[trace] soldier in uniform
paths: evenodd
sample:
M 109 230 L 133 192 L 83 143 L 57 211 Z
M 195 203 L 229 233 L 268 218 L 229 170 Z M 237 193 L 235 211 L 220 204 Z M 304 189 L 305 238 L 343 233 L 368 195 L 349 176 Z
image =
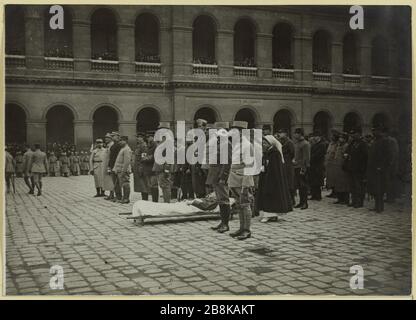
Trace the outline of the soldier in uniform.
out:
M 40 196 L 42 193 L 42 176 L 46 174 L 47 176 L 48 172 L 48 163 L 46 154 L 40 150 L 40 146 L 39 144 L 35 144 L 35 150 L 32 155 L 30 159 L 30 163 L 29 165 L 31 172 L 33 176 L 34 184 L 37 188 L 38 190 L 37 196 Z
M 10 193 L 10 187 L 11 181 L 13 178 L 14 173 L 15 175 L 15 170 L 16 164 L 15 160 L 11 154 L 9 153 L 7 148 L 6 147 L 5 154 L 5 172 L 6 188 L 6 192 L 9 193 Z
M 154 171 L 152 170 L 155 162 L 154 157 L 154 153 L 156 149 L 157 145 L 154 139 L 154 131 L 148 131 L 146 136 L 147 140 L 147 150 L 146 155 L 142 157 L 143 175 L 143 179 L 147 180 L 147 184 L 149 187 L 153 202 L 158 202 L 159 196 L 159 190 L 157 177 Z
M 62 152 L 60 157 L 59 158 L 60 163 L 61 167 L 61 175 L 65 177 L 69 177 L 70 172 L 69 167 L 69 160 L 66 154 L 66 152 Z
M 305 140 L 303 128 L 297 128 L 294 133 L 295 141 L 295 156 L 293 161 L 295 173 L 295 188 L 299 190 L 299 196 L 300 200 L 298 205 L 294 208 L 307 209 L 308 205 L 307 198 L 308 190 L 307 175 L 309 170 L 310 164 L 310 146 L 309 142 Z
M 75 151 L 72 160 L 72 171 L 74 176 L 79 176 L 80 174 L 80 158 L 78 154 L 79 153 Z
M 89 158 L 86 152 L 85 151 L 81 151 L 80 154 L 80 167 L 81 175 L 85 175 L 88 174 L 89 170 Z
M 326 180 L 326 188 L 331 190 L 331 193 L 326 197 L 333 198 L 337 197 L 334 190 L 334 186 L 336 182 L 336 176 L 334 172 L 335 171 L 334 164 L 335 160 L 335 155 L 338 145 L 338 141 L 340 133 L 334 129 L 330 132 L 332 132 L 331 142 L 329 144 L 325 157 Z
M 16 175 L 17 177 L 21 177 L 23 176 L 24 168 L 24 161 L 23 156 L 21 151 L 17 151 L 15 159 L 16 165 Z
M 30 170 L 30 163 L 33 152 L 29 146 L 26 146 L 26 151 L 23 156 L 23 165 L 24 179 L 25 183 L 29 188 L 29 194 L 34 194 L 34 186 L 35 186 L 34 182 L 33 177 Z
M 173 182 L 173 177 L 174 165 L 166 163 L 160 164 L 155 161 L 152 169 L 155 173 L 157 177 L 158 184 L 162 190 L 163 199 L 165 203 L 170 203 L 171 197 L 171 190 Z M 160 123 L 158 130 L 163 128 L 170 129 L 170 124 L 168 123 Z M 173 137 L 170 138 L 173 139 Z
M 206 179 L 206 175 L 202 168 L 202 166 L 199 162 L 195 164 L 191 165 L 192 185 L 192 187 L 194 191 L 197 198 L 201 198 L 205 197 L 206 193 L 205 184 Z M 198 119 L 197 118 L 196 123 L 197 128 L 206 131 L 207 123 L 207 121 L 203 119 Z
M 231 164 L 231 154 L 232 150 L 231 145 L 228 139 L 228 133 L 226 129 L 229 129 L 229 122 L 216 122 L 213 127 L 218 130 L 215 139 L 210 141 L 210 143 L 215 144 L 215 148 L 217 149 L 217 164 L 211 164 L 210 162 L 209 166 L 206 184 L 210 185 L 213 187 L 220 210 L 220 214 L 221 220 L 220 224 L 210 228 L 220 233 L 223 233 L 229 231 L 230 208 L 229 191 L 227 184 L 227 180 L 229 175 Z M 221 165 L 220 157 L 221 153 L 220 150 L 225 147 L 221 145 L 221 141 L 225 141 L 227 144 L 228 156 L 227 163 Z
M 120 138 L 120 134 L 117 132 L 112 132 L 111 135 L 112 138 L 114 143 L 110 148 L 109 158 L 108 163 L 108 167 L 107 169 L 109 174 L 111 174 L 112 180 L 113 181 L 115 197 L 109 201 L 115 202 L 123 200 L 122 199 L 122 191 L 120 188 L 121 184 L 117 183 L 117 175 L 113 170 L 116 159 L 121 148 L 121 146 L 119 143 Z
M 278 132 L 278 140 L 282 146 L 282 153 L 284 162 L 283 166 L 286 173 L 290 192 L 293 206 L 295 203 L 295 199 L 294 176 L 294 172 L 293 161 L 295 154 L 295 149 L 293 141 L 288 137 L 288 133 L 286 129 L 280 129 Z
M 148 200 L 148 195 L 150 192 L 149 180 L 144 174 L 144 167 L 143 160 L 147 155 L 147 145 L 144 139 L 145 135 L 144 133 L 137 133 L 136 137 L 137 139 L 137 143 L 132 160 L 132 167 L 134 182 L 134 192 L 140 192 L 143 200 Z
M 325 172 L 325 167 L 324 165 L 327 146 L 324 140 L 322 139 L 321 132 L 315 131 L 310 139 L 311 143 L 310 161 L 309 182 L 311 190 L 311 200 L 321 201 L 322 199 L 321 188 L 324 184 Z
M 114 186 L 120 190 L 121 190 L 122 198 L 123 199 L 116 201 L 123 204 L 128 204 L 130 201 L 130 182 L 131 166 L 131 162 L 132 152 L 128 144 L 128 136 L 122 136 L 119 141 L 120 147 L 121 147 L 116 159 L 113 170 L 117 175 L 117 181 L 116 179 L 117 186 Z
M 236 134 L 240 135 L 241 142 L 239 147 L 237 144 L 233 144 L 232 149 L 232 159 L 240 158 L 240 164 L 232 163 L 228 180 L 228 186 L 230 189 L 232 194 L 236 201 L 236 210 L 238 211 L 240 223 L 240 229 L 230 234 L 230 236 L 235 237 L 240 240 L 243 240 L 251 237 L 250 227 L 252 214 L 251 209 L 252 198 L 251 189 L 254 185 L 253 175 L 245 175 L 245 170 L 253 166 L 253 163 L 244 163 L 242 157 L 243 153 L 253 154 L 253 146 L 248 139 L 241 134 L 241 129 L 247 129 L 248 123 L 244 121 L 234 121 L 231 126 L 232 129 L 230 135 Z
M 53 151 L 50 154 L 48 161 L 49 163 L 49 174 L 52 178 L 52 176 L 56 176 L 56 173 L 59 172 L 59 168 L 58 159 Z
M 349 179 L 348 172 L 344 169 L 346 169 L 346 164 L 348 159 L 347 150 L 349 146 L 347 142 L 348 138 L 348 134 L 342 132 L 339 137 L 338 142 L 333 161 L 333 168 L 334 182 L 333 187 L 338 199 L 334 204 L 349 204 Z
M 103 148 L 103 140 L 101 139 L 96 139 L 96 148 L 91 152 L 90 159 L 90 174 L 94 175 L 94 179 L 96 190 L 96 195 L 93 197 L 100 197 L 104 196 L 103 185 L 103 163 L 105 154 L 105 150 Z
M 111 133 L 107 133 L 104 138 L 105 142 L 105 154 L 103 164 L 103 187 L 104 191 L 109 191 L 109 195 L 103 199 L 107 200 L 113 200 L 114 198 L 114 185 L 111 173 L 108 169 L 110 157 L 110 150 L 111 148 L 114 144 Z

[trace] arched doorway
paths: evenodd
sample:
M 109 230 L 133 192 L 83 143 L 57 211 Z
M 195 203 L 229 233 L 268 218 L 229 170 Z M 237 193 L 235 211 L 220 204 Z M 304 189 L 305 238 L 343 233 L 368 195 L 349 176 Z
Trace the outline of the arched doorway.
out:
M 292 115 L 291 114 L 289 110 L 283 109 L 284 110 L 279 110 L 275 115 L 273 121 L 273 131 L 274 133 L 278 131 L 279 130 L 283 129 L 287 131 L 289 136 L 291 136 L 292 127 L 293 127 Z
M 313 125 L 313 131 L 320 131 L 321 135 L 329 140 L 330 130 L 332 126 L 331 119 L 330 115 L 326 112 L 324 111 L 320 111 L 314 116 Z
M 194 120 L 200 119 L 204 119 L 205 120 L 210 124 L 212 124 L 216 122 L 217 120 L 216 114 L 214 110 L 208 107 L 202 107 L 196 112 L 194 116 Z
M 114 131 L 118 131 L 118 115 L 116 111 L 112 107 L 106 106 L 102 106 L 97 109 L 94 113 L 93 118 L 93 139 L 100 138 L 104 137 L 106 133 Z
M 346 114 L 343 121 L 343 132 L 349 132 L 353 129 L 358 128 L 356 127 L 361 127 L 361 122 L 360 118 L 357 113 L 353 112 L 350 112 Z
M 46 138 L 47 144 L 59 143 L 60 144 L 67 144 L 65 143 L 74 144 L 74 116 L 72 110 L 65 106 L 61 105 L 57 105 L 49 109 L 46 115 L 47 124 L 46 125 Z
M 5 132 L 6 144 L 22 144 L 26 142 L 26 114 L 24 110 L 19 106 L 15 104 L 6 104 L 5 109 Z
M 383 113 L 378 113 L 376 114 L 375 114 L 372 120 L 372 123 L 373 127 L 380 126 L 384 127 L 389 128 L 390 125 L 388 117 Z
M 248 129 L 250 129 L 255 128 L 256 122 L 255 116 L 253 111 L 251 109 L 247 108 L 242 108 L 244 109 L 240 109 L 235 116 L 235 121 L 246 121 L 248 124 Z
M 158 111 L 155 109 L 150 107 L 146 107 L 139 111 L 137 115 L 136 120 L 137 121 L 136 126 L 136 132 L 140 132 L 145 133 L 149 131 L 156 131 L 159 125 L 160 117 Z

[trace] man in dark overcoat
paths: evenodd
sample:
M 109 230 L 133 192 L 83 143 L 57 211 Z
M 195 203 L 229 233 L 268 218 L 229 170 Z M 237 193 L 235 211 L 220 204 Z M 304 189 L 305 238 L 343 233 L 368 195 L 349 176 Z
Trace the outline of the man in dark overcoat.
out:
M 321 188 L 324 184 L 325 168 L 324 164 L 325 160 L 327 145 L 324 140 L 323 140 L 319 131 L 315 131 L 311 139 L 311 154 L 310 161 L 309 182 L 311 190 L 311 196 L 310 200 L 315 200 L 320 201 L 322 198 L 321 192 Z

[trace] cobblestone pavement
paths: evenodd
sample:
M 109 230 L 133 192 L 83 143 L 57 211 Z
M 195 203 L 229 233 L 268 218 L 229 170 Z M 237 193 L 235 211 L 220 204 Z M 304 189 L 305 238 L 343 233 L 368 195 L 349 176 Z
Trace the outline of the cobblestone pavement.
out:
M 6 295 L 83 295 L 87 294 L 136 295 L 214 295 L 326 294 L 353 295 L 409 295 L 411 286 L 411 212 L 402 204 L 386 205 L 387 211 L 381 214 L 370 212 L 367 208 L 357 209 L 331 204 L 335 200 L 327 198 L 320 202 L 311 202 L 308 210 L 297 210 L 285 216 L 278 222 L 264 224 L 254 219 L 252 226 L 253 238 L 240 242 L 225 234 L 219 234 L 209 229 L 216 221 L 203 221 L 150 224 L 141 227 L 117 213 L 130 211 L 131 205 L 114 204 L 91 196 L 95 193 L 92 176 L 44 178 L 44 195 L 39 197 L 28 195 L 21 178 L 16 181 L 17 193 L 6 195 Z M 364 268 L 364 289 L 350 290 L 350 267 L 358 264 Z M 64 273 L 64 289 L 50 290 L 50 268 L 53 264 L 62 266 Z M 231 231 L 237 228 L 238 220 L 232 220 Z M 132 199 L 139 199 L 138 194 L 134 194 Z

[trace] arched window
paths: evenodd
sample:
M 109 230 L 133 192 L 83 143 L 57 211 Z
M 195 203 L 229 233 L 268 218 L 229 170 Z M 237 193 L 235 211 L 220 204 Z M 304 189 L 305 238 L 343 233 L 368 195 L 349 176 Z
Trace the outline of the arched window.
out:
M 349 132 L 353 129 L 358 128 L 356 127 L 361 127 L 361 122 L 360 118 L 357 113 L 353 112 L 350 112 L 345 115 L 343 123 L 343 132 Z
M 216 59 L 216 27 L 214 21 L 210 17 L 202 15 L 196 18 L 193 24 L 193 36 L 192 40 L 193 50 L 193 63 L 200 64 L 217 64 Z
M 91 19 L 91 41 L 92 59 L 99 60 L 118 60 L 117 47 L 117 24 L 116 19 L 112 11 L 108 9 L 103 8 L 95 11 Z
M 379 113 L 375 114 L 372 120 L 372 123 L 373 127 L 377 127 L 380 126 L 384 127 L 389 128 L 390 125 L 388 117 L 383 113 Z
M 135 27 L 135 56 L 137 62 L 141 62 L 160 63 L 159 40 L 159 23 L 157 19 L 153 14 L 145 13 L 140 15 L 136 18 Z
M 255 52 L 256 32 L 255 27 L 252 22 L 248 19 L 240 19 L 236 24 L 234 30 L 234 66 L 252 67 L 256 67 Z
M 217 120 L 216 113 L 212 108 L 208 107 L 203 107 L 199 109 L 198 110 L 194 116 L 194 120 L 200 119 L 204 119 L 205 120 L 209 123 L 212 124 L 216 122 Z
M 106 135 L 104 134 L 114 131 L 118 131 L 119 126 L 118 123 L 118 115 L 116 111 L 113 107 L 107 106 L 102 106 L 97 109 L 94 113 L 93 118 L 93 139 L 102 138 Z
M 14 143 L 21 144 L 26 142 L 26 114 L 24 110 L 19 106 L 15 104 L 6 104 L 5 109 L 5 133 L 6 137 L 5 138 L 6 144 Z
M 156 131 L 159 125 L 160 118 L 159 114 L 157 110 L 151 107 L 144 107 L 137 115 L 136 122 L 136 131 L 139 132 L 145 133 L 149 131 Z
M 24 12 L 22 6 L 14 5 L 7 5 L 5 8 L 5 46 L 5 50 L 6 54 L 13 55 L 25 55 L 25 22 Z
M 343 40 L 343 74 L 360 74 L 358 59 L 358 55 L 359 51 L 356 35 L 352 33 L 348 33 Z
M 273 68 L 286 69 L 293 69 L 293 32 L 291 26 L 285 23 L 279 23 L 274 27 L 273 32 L 272 54 L 273 56 Z
M 379 36 L 374 38 L 372 42 L 372 75 L 377 76 L 387 76 L 389 73 L 389 47 L 387 41 L 383 37 Z
M 73 37 L 72 16 L 69 9 L 64 7 L 64 29 L 52 29 L 49 24 L 52 16 L 49 12 L 49 6 L 44 12 L 44 54 L 46 57 L 73 58 Z
M 256 122 L 256 118 L 254 113 L 251 109 L 247 108 L 242 108 L 244 109 L 240 109 L 237 113 L 234 120 L 237 121 L 246 121 L 248 124 L 248 129 L 250 129 L 255 128 Z
M 324 111 L 320 111 L 314 116 L 313 125 L 313 131 L 319 131 L 323 137 L 327 138 L 328 139 L 329 138 L 330 130 L 332 127 L 331 119 L 330 115 L 326 112 Z
M 282 129 L 286 130 L 287 131 L 289 136 L 291 136 L 291 134 L 292 128 L 294 124 L 293 123 L 292 115 L 289 110 L 283 109 L 276 112 L 276 113 L 273 120 L 273 131 L 276 132 Z
M 46 117 L 47 121 L 46 128 L 46 136 L 47 144 L 51 144 L 56 143 L 63 144 L 67 143 L 72 144 L 74 143 L 74 116 L 72 110 L 65 106 L 61 105 L 57 105 L 48 110 Z
M 331 38 L 328 32 L 324 31 L 325 30 L 320 30 L 315 33 L 313 37 L 313 72 L 331 73 Z

